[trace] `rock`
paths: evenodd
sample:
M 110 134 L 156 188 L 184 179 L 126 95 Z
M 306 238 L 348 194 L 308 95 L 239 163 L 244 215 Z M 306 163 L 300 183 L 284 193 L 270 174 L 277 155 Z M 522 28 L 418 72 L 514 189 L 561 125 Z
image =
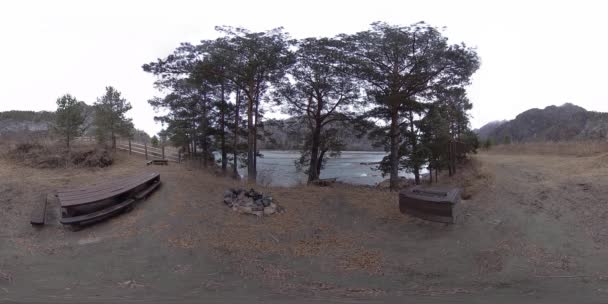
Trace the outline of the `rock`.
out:
M 265 215 L 270 215 L 276 213 L 276 208 L 270 207 L 265 207 L 263 211 Z
M 245 206 L 242 206 L 238 207 L 240 212 L 247 213 L 252 213 L 253 211 L 251 207 Z
M 254 206 L 253 208 L 252 206 L 252 211 L 255 212 L 260 211 L 264 211 L 265 208 L 262 206 Z
M 224 203 L 234 211 L 241 213 L 252 214 L 257 216 L 270 215 L 284 210 L 273 202 L 272 196 L 257 192 L 253 189 L 248 190 L 240 189 L 229 189 L 224 192 Z
M 224 203 L 229 206 L 232 206 L 234 202 L 234 193 L 230 190 L 226 190 L 224 194 Z
M 254 199 L 254 204 L 257 206 L 262 206 L 262 207 L 264 206 L 263 201 L 262 199 L 256 199 L 255 201 Z

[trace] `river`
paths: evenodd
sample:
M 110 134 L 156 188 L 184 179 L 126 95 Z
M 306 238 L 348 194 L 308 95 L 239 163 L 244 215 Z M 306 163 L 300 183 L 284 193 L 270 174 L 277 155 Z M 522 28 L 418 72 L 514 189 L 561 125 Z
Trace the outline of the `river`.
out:
M 378 165 L 370 165 L 369 163 L 379 162 L 386 154 L 385 152 L 363 151 L 343 151 L 339 157 L 328 159 L 324 167 L 321 171 L 321 178 L 337 178 L 338 181 L 352 184 L 363 185 L 375 185 L 385 179 L 382 175 L 380 171 L 373 169 Z M 263 157 L 258 158 L 257 162 L 258 168 L 258 182 L 275 186 L 291 186 L 306 182 L 306 174 L 297 171 L 294 162 L 301 154 L 297 151 L 262 150 Z M 413 177 L 413 173 L 400 172 L 400 176 Z M 240 168 L 241 175 L 246 175 L 246 168 Z

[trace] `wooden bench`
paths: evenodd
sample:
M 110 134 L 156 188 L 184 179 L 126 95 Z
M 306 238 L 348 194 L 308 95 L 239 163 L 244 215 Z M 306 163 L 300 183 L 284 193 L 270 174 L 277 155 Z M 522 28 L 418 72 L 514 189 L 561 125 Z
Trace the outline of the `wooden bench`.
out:
M 139 175 L 115 179 L 113 181 L 102 183 L 97 183 L 87 187 L 59 190 L 57 194 L 62 210 L 62 216 L 60 220 L 62 224 L 70 225 L 89 224 L 106 218 L 127 209 L 131 208 L 134 202 L 147 196 L 160 186 L 160 174 L 156 173 L 145 173 Z
M 158 165 L 168 165 L 168 160 L 164 159 L 153 159 L 155 160 L 150 160 L 145 164 L 149 165 L 151 164 Z
M 99 221 L 111 216 L 120 212 L 131 206 L 135 201 L 134 199 L 128 199 L 128 200 L 101 210 L 78 216 L 69 217 L 60 219 L 60 222 L 65 225 L 83 224 L 89 224 L 94 222 Z
M 431 188 L 413 187 L 399 193 L 399 206 L 401 213 L 408 214 L 427 220 L 446 223 L 455 223 L 459 215 L 460 190 L 456 188 L 445 189 L 437 188 Z
M 30 223 L 33 225 L 44 225 L 45 221 L 46 214 L 47 198 L 47 194 L 43 194 L 37 202 L 35 202 L 34 207 L 31 214 L 31 219 Z

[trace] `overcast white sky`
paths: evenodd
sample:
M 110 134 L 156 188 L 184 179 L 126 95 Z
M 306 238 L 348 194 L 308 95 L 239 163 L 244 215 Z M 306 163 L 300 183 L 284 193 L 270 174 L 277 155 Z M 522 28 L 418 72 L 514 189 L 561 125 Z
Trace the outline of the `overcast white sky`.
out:
M 478 49 L 482 64 L 468 90 L 473 103 L 472 124 L 476 128 L 492 120 L 510 119 L 526 109 L 571 102 L 592 110 L 608 112 L 607 72 L 608 68 L 608 20 L 605 16 L 608 7 L 600 1 L 404 1 L 315 1 L 115 1 L 4 1 L 0 3 L 0 110 L 55 110 L 55 98 L 68 92 L 91 105 L 108 84 L 114 86 L 134 105 L 129 114 L 138 128 L 154 133 L 162 127 L 153 121 L 154 111 L 146 101 L 158 93 L 153 87 L 154 77 L 143 72 L 140 65 L 168 55 L 180 42 L 216 38 L 215 25 L 243 26 L 252 30 L 263 30 L 283 26 L 295 38 L 314 36 L 332 36 L 339 33 L 350 33 L 366 29 L 371 22 L 379 20 L 404 25 L 423 20 L 435 26 L 447 26 L 446 34 L 452 43 L 463 42 Z

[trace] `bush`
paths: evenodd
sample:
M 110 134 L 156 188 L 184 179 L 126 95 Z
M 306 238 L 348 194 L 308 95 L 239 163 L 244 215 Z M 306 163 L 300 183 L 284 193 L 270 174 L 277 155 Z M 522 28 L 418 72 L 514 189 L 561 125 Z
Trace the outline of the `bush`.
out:
M 70 166 L 83 167 L 97 167 L 101 168 L 109 166 L 113 164 L 113 158 L 111 153 L 107 149 L 93 148 L 82 148 L 69 151 L 62 147 L 55 146 L 55 147 L 44 146 L 37 143 L 22 143 L 17 145 L 7 153 L 10 158 L 27 166 L 38 168 L 57 168 Z

